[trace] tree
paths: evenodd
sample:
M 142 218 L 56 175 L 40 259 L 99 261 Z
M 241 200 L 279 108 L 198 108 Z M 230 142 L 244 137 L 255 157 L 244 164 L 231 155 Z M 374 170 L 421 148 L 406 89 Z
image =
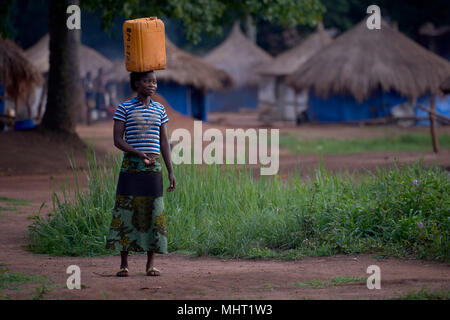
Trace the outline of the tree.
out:
M 335 27 L 343 31 L 351 28 L 354 24 L 359 22 L 367 15 L 366 10 L 369 5 L 376 4 L 381 8 L 381 14 L 384 18 L 388 18 L 397 22 L 400 30 L 413 38 L 418 38 L 418 30 L 424 23 L 431 22 L 437 26 L 448 25 L 450 16 L 450 1 L 446 0 L 434 0 L 432 1 L 418 0 L 321 0 L 326 9 L 324 16 L 324 21 L 325 27 Z
M 50 34 L 50 55 L 48 81 L 48 89 L 46 109 L 42 120 L 41 127 L 48 130 L 62 132 L 75 133 L 75 129 L 77 116 L 77 112 L 84 110 L 84 105 L 83 92 L 79 72 L 78 52 L 80 44 L 80 30 L 75 29 L 69 30 L 66 26 L 67 15 L 66 10 L 68 6 L 73 4 L 78 5 L 78 0 L 50 0 L 49 8 L 50 18 L 49 32 Z
M 301 24 L 313 24 L 320 19 L 324 9 L 319 0 L 162 0 L 156 1 L 131 0 L 50 0 L 49 4 L 50 18 L 50 62 L 48 96 L 46 111 L 41 125 L 42 129 L 75 134 L 75 112 L 81 108 L 80 100 L 81 96 L 77 54 L 80 41 L 80 32 L 66 29 L 66 8 L 72 4 L 79 4 L 82 9 L 94 10 L 102 9 L 102 26 L 106 31 L 110 27 L 115 17 L 120 16 L 130 19 L 134 18 L 152 16 L 175 18 L 182 21 L 187 38 L 194 43 L 198 42 L 203 32 L 209 35 L 222 32 L 222 25 L 230 24 L 237 18 L 244 18 L 248 15 L 253 18 L 262 18 L 270 22 L 286 26 L 291 26 Z M 0 21 L 10 21 L 2 18 L 7 17 L 8 12 L 4 10 L 0 14 Z M 7 26 L 1 26 L 0 31 L 8 30 Z M 15 0 L 6 0 L 10 5 Z

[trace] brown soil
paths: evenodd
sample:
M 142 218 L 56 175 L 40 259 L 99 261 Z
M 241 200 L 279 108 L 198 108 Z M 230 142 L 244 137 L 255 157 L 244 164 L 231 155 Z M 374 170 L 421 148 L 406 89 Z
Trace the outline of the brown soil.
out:
M 57 173 L 66 172 L 71 169 L 71 159 L 82 168 L 86 168 L 86 151 L 87 145 L 77 135 L 63 134 L 57 134 L 49 132 L 43 132 L 39 129 L 27 131 L 9 131 L 0 133 L 0 176 L 22 174 L 32 174 Z M 97 149 L 97 153 L 99 157 L 104 157 L 105 153 L 101 149 Z
M 431 290 L 450 289 L 450 270 L 447 264 L 430 261 L 375 258 L 373 254 L 306 258 L 298 261 L 284 261 L 270 260 L 266 261 L 234 259 L 226 260 L 210 257 L 190 257 L 186 255 L 172 253 L 155 257 L 155 262 L 162 272 L 160 277 L 144 277 L 146 255 L 132 255 L 129 260 L 130 274 L 129 278 L 119 278 L 112 276 L 118 270 L 119 256 L 89 258 L 69 257 L 55 257 L 34 254 L 26 250 L 28 216 L 35 215 L 44 200 L 49 206 L 51 181 L 47 175 L 35 175 L 31 178 L 27 176 L 8 176 L 0 177 L 0 196 L 30 200 L 32 205 L 19 207 L 17 211 L 7 211 L 0 218 L 0 262 L 12 272 L 20 272 L 48 277 L 55 284 L 51 292 L 44 294 L 44 299 L 306 299 L 381 299 L 402 295 L 410 291 L 417 291 L 425 287 Z M 339 284 L 331 287 L 317 289 L 312 286 L 301 286 L 297 284 L 314 280 L 327 281 L 339 276 L 368 277 L 366 270 L 369 265 L 378 265 L 381 270 L 381 290 L 368 290 L 365 282 Z M 80 290 L 70 290 L 66 288 L 67 275 L 66 270 L 69 265 L 78 265 L 81 269 L 81 281 L 84 287 Z M 20 285 L 23 290 L 4 290 L 3 293 L 14 299 L 31 299 L 38 284 Z M 62 182 L 67 176 L 55 175 L 55 182 Z
M 156 255 L 155 263 L 162 271 L 162 277 L 144 277 L 145 255 L 134 255 L 130 257 L 130 278 L 119 278 L 111 276 L 117 271 L 119 260 L 116 256 L 95 258 L 57 257 L 32 254 L 27 249 L 27 226 L 31 223 L 27 216 L 36 215 L 42 202 L 51 207 L 51 195 L 52 175 L 56 184 L 71 178 L 70 166 L 64 155 L 68 149 L 74 151 L 77 161 L 82 168 L 85 158 L 85 145 L 75 138 L 65 137 L 44 137 L 40 133 L 11 132 L 0 134 L 0 142 L 3 147 L 0 156 L 0 197 L 29 200 L 31 205 L 19 206 L 16 211 L 2 211 L 0 217 L 0 262 L 11 271 L 46 276 L 56 284 L 51 292 L 44 294 L 44 299 L 305 299 L 382 299 L 399 295 L 425 287 L 431 290 L 450 289 L 450 272 L 448 264 L 431 261 L 375 258 L 375 255 L 341 255 L 329 257 L 308 258 L 298 261 L 263 261 L 232 259 L 224 260 L 212 257 L 191 257 L 180 254 Z M 350 155 L 324 156 L 325 167 L 333 171 L 346 170 L 360 172 L 380 166 L 392 166 L 393 156 L 397 157 L 400 162 L 411 163 L 423 154 L 426 164 L 436 163 L 446 168 L 450 168 L 450 150 L 443 150 L 439 154 L 412 152 L 393 153 L 385 152 Z M 120 152 L 112 146 L 112 120 L 89 126 L 79 125 L 77 131 L 83 141 L 96 147 L 97 154 L 101 157 L 110 152 Z M 365 283 L 348 283 L 320 289 L 296 285 L 316 279 L 326 281 L 339 276 L 368 277 L 366 270 L 369 265 L 378 265 L 381 269 L 381 290 L 368 290 Z M 291 130 L 307 136 L 344 137 L 383 134 L 378 131 L 365 128 L 345 128 L 333 126 L 309 126 Z M 304 178 L 307 170 L 315 167 L 319 159 L 314 155 L 302 156 L 292 155 L 285 151 L 280 156 L 280 175 L 290 175 L 296 168 L 299 159 Z M 74 263 L 81 268 L 82 290 L 67 290 L 66 285 L 66 268 Z M 20 285 L 24 290 L 3 290 L 3 294 L 15 299 L 31 299 L 38 284 Z M 192 119 L 169 113 L 170 122 L 169 131 L 177 127 L 191 128 Z

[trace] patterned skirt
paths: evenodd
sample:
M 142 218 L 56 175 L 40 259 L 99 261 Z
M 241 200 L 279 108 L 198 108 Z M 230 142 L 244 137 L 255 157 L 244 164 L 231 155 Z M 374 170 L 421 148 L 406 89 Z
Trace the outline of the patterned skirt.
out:
M 106 249 L 125 251 L 134 251 L 139 252 L 152 251 L 163 254 L 167 253 L 167 237 L 166 224 L 164 212 L 162 168 L 159 156 L 157 155 L 150 157 L 152 164 L 147 167 L 139 157 L 124 152 L 116 192 L 115 205 L 113 209 L 112 221 L 106 244 Z

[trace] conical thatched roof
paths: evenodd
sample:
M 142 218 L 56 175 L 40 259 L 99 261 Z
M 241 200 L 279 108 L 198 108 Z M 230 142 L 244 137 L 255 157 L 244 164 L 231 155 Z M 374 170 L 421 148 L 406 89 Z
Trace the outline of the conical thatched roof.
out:
M 450 74 L 450 63 L 444 59 L 425 49 L 398 31 L 390 27 L 386 22 L 382 21 L 381 30 L 369 30 L 366 26 L 366 21 L 364 20 L 340 36 L 308 61 L 287 78 L 287 83 L 299 90 L 304 89 L 313 89 L 316 94 L 324 98 L 336 94 L 348 94 L 353 96 L 359 103 L 368 98 L 379 88 L 385 91 L 393 90 L 404 96 L 413 98 L 426 94 L 439 93 L 439 86 Z
M 275 58 L 272 62 L 265 64 L 258 69 L 258 72 L 265 75 L 280 76 L 291 74 L 316 53 L 333 40 L 329 36 L 324 30 L 319 30 L 309 36 L 297 46 L 282 53 Z
M 229 87 L 233 85 L 233 79 L 225 72 L 216 68 L 196 57 L 178 48 L 166 37 L 166 46 L 167 68 L 163 70 L 156 71 L 157 79 L 165 81 L 172 81 L 181 85 L 191 85 L 196 88 L 204 91 L 211 90 L 221 90 Z M 125 81 L 129 81 L 129 72 L 126 70 L 124 61 L 116 61 L 113 66 L 106 74 L 107 80 Z
M 159 79 L 176 82 L 182 85 L 191 85 L 197 88 L 206 90 L 210 89 L 219 90 L 229 87 L 233 85 L 233 80 L 228 73 L 218 69 L 212 65 L 203 61 L 199 58 L 179 49 L 166 37 L 167 70 L 162 70 L 157 72 Z
M 7 39 L 5 40 L 0 37 L 0 83 L 4 86 L 7 97 L 17 101 L 20 100 L 25 101 L 28 95 L 34 87 L 36 85 L 40 84 L 42 79 L 39 72 L 30 62 L 26 57 L 24 51 L 12 41 Z
M 95 76 L 97 73 L 99 68 L 103 68 L 103 70 L 110 69 L 113 65 L 111 61 L 98 52 L 91 48 L 82 44 L 79 51 L 80 59 L 80 74 L 83 78 L 89 70 Z M 33 46 L 27 50 L 26 49 L 26 54 L 30 61 L 43 73 L 49 71 L 49 34 L 47 34 Z
M 210 63 L 220 69 L 227 71 L 235 80 L 237 85 L 257 84 L 262 77 L 255 71 L 259 66 L 271 62 L 274 58 L 249 40 L 241 31 L 238 22 L 236 22 L 226 40 L 203 57 L 206 62 Z

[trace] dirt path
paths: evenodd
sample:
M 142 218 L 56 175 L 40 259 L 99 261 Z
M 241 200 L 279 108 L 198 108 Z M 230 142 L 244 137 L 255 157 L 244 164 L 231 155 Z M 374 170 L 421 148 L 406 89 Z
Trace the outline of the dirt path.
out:
M 118 266 L 119 258 L 115 256 L 98 258 L 54 257 L 34 254 L 26 250 L 27 240 L 27 227 L 30 223 L 27 217 L 36 213 L 44 200 L 50 205 L 51 180 L 48 175 L 34 175 L 32 176 L 10 176 L 0 177 L 0 196 L 31 201 L 31 205 L 19 206 L 16 211 L 2 211 L 0 218 L 0 262 L 4 264 L 1 268 L 7 268 L 12 272 L 21 272 L 32 275 L 47 276 L 53 283 L 52 291 L 43 294 L 43 299 L 383 299 L 404 294 L 412 290 L 417 291 L 425 287 L 431 291 L 443 288 L 450 289 L 450 270 L 447 264 L 428 261 L 394 259 L 378 259 L 371 255 L 341 255 L 329 257 L 307 258 L 300 261 L 287 261 L 224 260 L 212 257 L 204 257 L 194 258 L 180 254 L 157 255 L 156 264 L 162 271 L 162 277 L 144 277 L 145 255 L 134 255 L 130 257 L 130 268 L 131 274 L 129 278 L 104 277 L 97 274 L 113 275 Z M 303 285 L 313 280 L 328 281 L 338 276 L 367 277 L 366 270 L 369 265 L 378 265 L 381 269 L 381 290 L 368 290 L 365 282 L 344 283 L 324 288 L 315 288 L 311 285 Z M 70 290 L 66 288 L 66 268 L 71 265 L 78 265 L 81 269 L 82 290 Z M 13 299 L 31 299 L 36 293 L 37 284 L 23 284 L 21 290 L 5 290 L 4 294 Z M 54 176 L 56 184 L 71 176 L 61 174 Z
M 72 178 L 72 173 L 67 170 L 68 164 L 58 148 L 47 158 L 53 160 L 39 166 L 33 173 L 8 174 L 8 166 L 21 160 L 19 168 L 37 165 L 23 157 L 18 157 L 18 150 L 25 150 L 27 156 L 39 155 L 40 149 L 55 142 L 38 140 L 38 148 L 29 151 L 28 136 L 23 135 L 2 153 L 2 157 L 13 154 L 8 161 L 4 161 L 5 175 L 0 177 L 0 197 L 28 200 L 30 205 L 18 206 L 16 210 L 0 210 L 0 269 L 7 268 L 11 271 L 48 277 L 54 284 L 51 291 L 43 294 L 44 299 L 382 299 L 400 295 L 412 290 L 417 291 L 425 287 L 431 291 L 442 288 L 450 289 L 450 270 L 447 264 L 420 260 L 378 259 L 373 255 L 360 255 L 307 258 L 300 261 L 281 261 L 223 260 L 212 257 L 193 257 L 173 253 L 156 257 L 156 263 L 163 273 L 161 277 L 144 277 L 145 255 L 133 255 L 130 259 L 131 276 L 127 278 L 105 277 L 100 275 L 114 275 L 120 259 L 116 256 L 95 258 L 55 257 L 33 254 L 27 250 L 27 226 L 32 222 L 26 218 L 37 213 L 42 202 L 51 207 L 51 175 L 44 172 L 52 172 L 56 186 L 62 181 Z M 395 156 L 403 163 L 412 163 L 421 155 L 426 165 L 435 163 L 449 170 L 450 166 L 450 150 L 443 150 L 438 154 L 415 152 L 376 152 L 354 155 L 326 155 L 323 160 L 326 168 L 332 171 L 362 172 L 372 170 L 377 166 L 390 167 Z M 327 126 L 299 128 L 285 128 L 294 131 L 304 138 L 335 137 L 344 139 L 356 136 L 372 137 L 386 134 L 385 129 L 347 128 Z M 80 125 L 76 130 L 82 139 L 97 148 L 101 154 L 118 151 L 113 145 L 111 136 L 112 122 L 103 122 L 90 127 Z M 381 290 L 368 290 L 365 282 L 349 282 L 319 289 L 305 283 L 315 280 L 326 282 L 336 277 L 345 276 L 367 278 L 366 270 L 369 265 L 378 265 L 381 269 Z M 279 175 L 288 175 L 300 167 L 303 179 L 307 177 L 307 171 L 317 166 L 320 157 L 313 155 L 294 155 L 281 151 Z M 67 290 L 66 285 L 66 268 L 74 264 L 81 268 L 82 290 Z M 0 290 L 0 298 L 2 293 L 14 299 L 31 299 L 36 293 L 36 288 L 39 284 L 21 284 L 22 290 Z M 251 117 L 238 117 L 242 123 L 230 122 L 239 128 L 241 124 L 251 124 Z M 423 131 L 423 128 L 410 128 L 414 131 Z M 391 132 L 404 130 L 393 127 Z M 78 152 L 80 159 L 84 156 L 84 152 Z

